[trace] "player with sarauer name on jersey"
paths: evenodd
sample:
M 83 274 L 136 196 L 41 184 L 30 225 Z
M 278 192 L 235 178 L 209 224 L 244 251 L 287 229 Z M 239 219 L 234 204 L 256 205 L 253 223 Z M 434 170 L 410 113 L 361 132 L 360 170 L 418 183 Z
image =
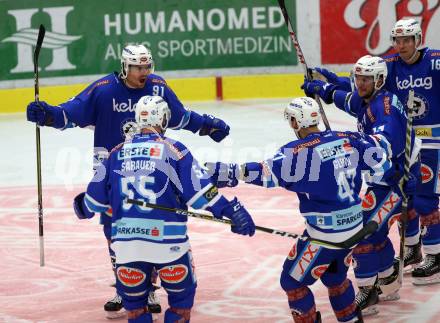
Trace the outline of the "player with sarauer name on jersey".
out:
M 364 227 L 361 201 L 359 194 L 362 184 L 362 170 L 367 171 L 373 181 L 390 181 L 389 184 L 395 185 L 393 166 L 388 158 L 386 150 L 365 140 L 361 134 L 353 132 L 322 131 L 318 128 L 320 114 L 317 102 L 310 97 L 295 98 L 284 111 L 285 118 L 293 129 L 299 139 L 291 142 L 280 148 L 273 158 L 260 162 L 248 162 L 244 164 L 206 163 L 219 187 L 235 187 L 241 178 L 246 183 L 267 187 L 281 187 L 297 193 L 299 200 L 299 209 L 306 222 L 305 236 L 330 242 L 340 242 L 348 239 Z M 284 263 L 280 279 L 281 286 L 287 295 L 289 305 L 295 322 L 321 322 L 321 315 L 316 309 L 313 293 L 309 287 L 319 279 L 328 289 L 329 300 L 338 322 L 362 322 L 362 315 L 355 301 L 355 292 L 351 282 L 347 277 L 347 272 L 351 262 L 352 249 L 338 249 L 320 245 L 310 241 L 298 240 L 289 253 Z
M 136 102 L 145 95 L 159 95 L 168 103 L 173 115 L 169 121 L 169 129 L 185 129 L 203 136 L 208 135 L 217 143 L 229 134 L 229 127 L 224 121 L 207 114 L 201 115 L 185 108 L 163 78 L 154 74 L 154 63 L 150 51 L 144 45 L 129 45 L 123 48 L 121 56 L 121 71 L 112 73 L 94 82 L 72 99 L 57 106 L 52 106 L 45 102 L 31 102 L 27 108 L 27 119 L 42 126 L 49 126 L 62 130 L 76 126 L 83 127 L 94 126 L 94 145 L 95 155 L 94 164 L 99 164 L 99 160 L 106 157 L 111 149 L 124 140 L 125 135 L 130 135 L 137 129 L 134 118 Z M 107 302 L 104 307 L 108 318 L 115 318 L 124 314 L 120 296 L 116 295 L 113 299 Z M 111 221 L 111 211 L 102 212 L 100 221 L 106 238 L 110 241 Z M 150 301 L 150 310 L 160 313 L 160 306 L 157 298 L 152 291 Z M 114 254 L 109 246 L 110 257 L 113 264 Z
M 387 150 L 392 161 L 396 167 L 395 176 L 397 181 L 403 180 L 403 170 L 405 154 L 407 117 L 403 106 L 397 96 L 383 89 L 387 75 L 386 63 L 382 58 L 368 55 L 362 57 L 354 64 L 352 74 L 354 79 L 355 91 L 349 92 L 338 90 L 338 86 L 321 80 L 305 81 L 303 87 L 307 94 L 319 94 L 326 103 L 335 103 L 336 107 L 356 117 L 359 131 L 365 134 L 367 139 L 372 143 Z M 397 262 L 393 263 L 395 252 L 391 241 L 388 237 L 389 230 L 394 221 L 400 214 L 401 204 L 403 196 L 401 190 L 397 187 L 391 187 L 385 182 L 369 183 L 362 205 L 365 222 L 375 221 L 380 225 L 375 233 L 360 243 L 354 250 L 353 255 L 355 275 L 359 291 L 356 297 L 356 302 L 363 311 L 364 315 L 369 315 L 378 313 L 376 306 L 379 300 L 379 293 L 383 293 L 382 300 L 395 300 L 399 298 L 398 291 L 401 287 L 398 281 L 398 267 Z M 408 184 L 407 193 L 414 193 L 417 182 L 416 176 L 411 175 Z M 418 151 L 414 149 L 412 158 L 413 172 L 417 175 L 419 165 L 417 158 Z M 362 102 L 353 106 L 352 102 Z
M 255 226 L 251 216 L 235 197 L 231 202 L 222 196 L 206 171 L 201 168 L 188 149 L 181 143 L 163 136 L 169 122 L 173 117 L 166 101 L 160 96 L 145 96 L 140 99 L 136 107 L 136 121 L 140 129 L 140 133 L 111 150 L 108 160 L 104 161 L 105 177 L 101 180 L 95 179 L 90 182 L 85 193 L 79 194 L 74 201 L 75 213 L 81 218 L 91 218 L 95 212 L 102 212 L 111 207 L 113 211 L 111 222 L 111 247 L 115 251 L 116 263 L 117 289 L 127 313 L 129 323 L 143 323 L 152 322 L 152 316 L 147 306 L 148 291 L 151 287 L 149 283 L 153 269 L 157 270 L 161 282 L 168 295 L 169 308 L 165 312 L 165 323 L 189 322 L 197 285 L 189 240 L 187 232 L 187 215 L 128 203 L 127 198 L 146 202 L 164 207 L 182 209 L 192 208 L 209 210 L 218 218 L 226 217 L 232 221 L 231 231 L 238 234 L 252 236 L 255 232 Z
M 418 285 L 440 283 L 440 219 L 439 206 L 440 184 L 439 178 L 440 172 L 440 113 L 437 109 L 440 105 L 440 50 L 422 46 L 423 38 L 421 27 L 418 21 L 410 17 L 396 22 L 391 32 L 391 40 L 396 54 L 384 57 L 388 71 L 388 76 L 384 88 L 397 95 L 401 102 L 407 102 L 409 89 L 413 89 L 415 93 L 413 119 L 413 128 L 417 137 L 422 140 L 422 147 L 420 152 L 422 181 L 417 188 L 414 203 L 415 212 L 410 213 L 411 217 L 420 217 L 421 231 L 418 221 L 410 221 L 406 232 L 404 264 L 407 269 L 413 267 L 412 274 L 413 284 Z M 347 78 L 341 77 L 324 69 L 320 69 L 321 73 L 332 83 L 346 89 L 348 83 Z M 425 254 L 424 262 L 419 264 L 422 260 L 421 243 Z M 422 235 L 420 244 L 420 230 Z

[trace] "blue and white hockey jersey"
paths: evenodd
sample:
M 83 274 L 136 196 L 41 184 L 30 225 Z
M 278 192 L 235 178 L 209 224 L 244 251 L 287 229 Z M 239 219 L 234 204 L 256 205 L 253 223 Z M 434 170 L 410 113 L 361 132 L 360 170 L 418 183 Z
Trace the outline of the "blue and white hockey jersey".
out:
M 143 89 L 135 89 L 127 87 L 119 77 L 117 73 L 112 73 L 94 82 L 79 94 L 70 100 L 60 105 L 67 118 L 65 128 L 76 126 L 83 127 L 90 126 L 94 126 L 94 148 L 102 147 L 109 151 L 118 144 L 124 141 L 126 134 L 135 129 L 135 107 L 137 102 L 142 96 L 149 95 L 157 95 L 162 96 L 169 106 L 171 111 L 171 119 L 169 125 L 169 129 L 185 129 L 195 132 L 199 130 L 202 125 L 202 117 L 196 113 L 185 108 L 174 93 L 167 85 L 163 78 L 157 75 L 153 74 L 148 75 Z
M 440 50 L 436 50 L 425 48 L 420 51 L 421 55 L 419 60 L 415 63 L 410 65 L 405 63 L 397 54 L 385 57 L 387 65 L 388 74 L 385 85 L 388 90 L 397 95 L 401 102 L 406 105 L 408 100 L 408 94 L 410 89 L 414 89 L 415 95 L 415 103 L 416 110 L 413 114 L 413 127 L 418 138 L 422 139 L 422 148 L 431 148 L 440 149 L 440 55 Z
M 413 119 L 413 128 L 417 137 L 422 140 L 422 148 L 433 149 L 440 149 L 440 114 L 438 110 L 440 106 L 440 50 L 425 48 L 420 50 L 421 55 L 417 62 L 410 64 L 405 63 L 397 53 L 383 57 L 387 65 L 387 76 L 384 88 L 397 96 L 404 106 L 406 112 L 409 93 L 409 89 L 414 89 L 415 94 L 414 103 L 416 110 L 412 113 Z M 338 77 L 337 84 L 341 90 L 350 92 L 352 90 L 350 86 L 349 78 L 345 77 Z M 353 105 L 357 104 L 355 96 L 351 100 Z
M 351 92 L 336 90 L 334 94 L 334 104 L 340 109 L 357 118 L 357 122 L 358 130 L 368 136 L 367 139 L 373 143 L 386 149 L 389 156 L 395 163 L 403 163 L 406 135 L 407 116 L 404 108 L 397 96 L 383 89 L 375 93 L 368 104 L 359 96 L 357 91 Z
M 86 206 L 93 212 L 102 212 L 111 206 L 113 211 L 112 218 L 112 247 L 116 255 L 116 262 L 120 264 L 137 261 L 143 261 L 155 263 L 167 263 L 179 258 L 190 249 L 187 233 L 187 216 L 171 212 L 130 204 L 124 200 L 127 198 L 140 200 L 170 208 L 186 209 L 190 207 L 197 209 L 208 209 L 218 216 L 223 208 L 228 202 L 218 191 L 217 187 L 213 185 L 209 176 L 200 166 L 183 144 L 157 134 L 137 134 L 130 140 L 120 145 L 111 152 L 108 159 L 104 162 L 105 172 L 101 177 L 90 182 L 85 197 Z
M 311 237 L 331 242 L 341 242 L 351 237 L 363 227 L 363 219 L 361 201 L 359 194 L 362 184 L 361 170 L 367 170 L 380 177 L 385 171 L 385 176 L 389 176 L 388 170 L 392 167 L 384 149 L 376 147 L 363 139 L 358 133 L 325 131 L 327 132 L 309 134 L 306 138 L 291 142 L 280 148 L 276 155 L 272 158 L 259 163 L 246 163 L 244 169 L 244 182 L 267 187 L 282 187 L 298 194 L 300 211 L 306 221 L 306 230 Z M 371 152 L 378 152 L 377 156 Z

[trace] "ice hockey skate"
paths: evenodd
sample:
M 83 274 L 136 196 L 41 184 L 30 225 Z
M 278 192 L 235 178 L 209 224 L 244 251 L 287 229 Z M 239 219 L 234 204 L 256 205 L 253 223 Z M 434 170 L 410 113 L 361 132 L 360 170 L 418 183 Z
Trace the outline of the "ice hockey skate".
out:
M 405 246 L 404 253 L 404 274 L 409 274 L 411 273 L 413 269 L 420 265 L 423 259 L 421 248 L 421 243 L 419 242 L 418 244 L 411 246 Z M 399 262 L 399 257 L 396 257 L 395 260 Z
M 153 284 L 153 290 L 150 291 L 148 297 L 148 309 L 150 313 L 156 314 L 161 313 L 161 309 L 160 300 L 156 293 L 156 290 L 160 288 L 159 286 L 155 286 Z
M 433 255 L 427 254 L 424 261 L 420 266 L 415 268 L 412 272 L 413 284 L 416 285 L 428 285 L 438 283 L 440 283 L 440 254 Z
M 360 286 L 357 294 L 355 300 L 356 304 L 361 310 L 363 316 L 368 316 L 377 314 L 379 312 L 376 305 L 379 301 L 379 298 L 376 286 L 375 285 L 371 286 Z
M 124 317 L 126 313 L 124 308 L 123 307 L 122 303 L 122 299 L 117 293 L 114 298 L 110 300 L 104 305 L 104 309 L 106 313 L 106 317 L 109 319 L 116 319 Z
M 398 280 L 399 272 L 399 262 L 395 259 L 394 266 L 394 270 L 392 274 L 386 277 L 378 279 L 377 288 L 378 293 L 380 301 L 392 301 L 400 299 L 399 290 L 402 287 Z

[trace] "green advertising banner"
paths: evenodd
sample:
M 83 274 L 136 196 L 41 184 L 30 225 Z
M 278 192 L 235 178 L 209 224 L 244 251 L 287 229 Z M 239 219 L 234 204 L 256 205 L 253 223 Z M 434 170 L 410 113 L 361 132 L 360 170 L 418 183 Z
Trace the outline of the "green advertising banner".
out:
M 119 69 L 119 57 L 122 47 L 129 43 L 142 43 L 151 49 L 157 70 L 168 71 L 246 67 L 259 67 L 297 65 L 297 59 L 276 0 L 236 0 L 232 1 L 218 0 L 108 0 L 104 1 L 56 0 L 35 1 L 31 0 L 16 0 L 14 1 L 0 1 L 0 81 L 6 80 L 29 79 L 33 77 L 32 55 L 40 23 L 44 24 L 47 31 L 40 57 L 40 64 L 43 77 L 103 74 Z M 294 1 L 289 1 L 292 22 L 295 27 L 295 12 Z

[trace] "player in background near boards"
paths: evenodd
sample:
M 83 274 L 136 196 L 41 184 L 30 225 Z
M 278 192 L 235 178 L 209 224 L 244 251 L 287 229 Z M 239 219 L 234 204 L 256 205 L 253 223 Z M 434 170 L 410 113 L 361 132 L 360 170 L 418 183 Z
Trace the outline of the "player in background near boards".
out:
M 238 234 L 252 236 L 255 232 L 255 226 L 251 216 L 235 197 L 231 202 L 219 194 L 208 173 L 201 168 L 188 149 L 181 143 L 165 137 L 164 133 L 173 115 L 164 99 L 158 96 L 144 96 L 138 102 L 136 108 L 136 120 L 141 132 L 114 148 L 102 166 L 105 174 L 104 178 L 92 180 L 87 187 L 87 191 L 78 195 L 74 200 L 74 209 L 79 218 L 91 218 L 95 212 L 101 212 L 111 207 L 113 211 L 112 218 L 111 244 L 115 254 L 117 289 L 127 313 L 129 323 L 143 323 L 152 322 L 152 316 L 147 306 L 148 292 L 151 287 L 149 283 L 153 269 L 157 270 L 163 287 L 167 291 L 169 307 L 165 313 L 165 323 L 189 322 L 197 285 L 190 245 L 187 233 L 187 215 L 127 203 L 127 198 L 134 199 L 170 208 L 185 209 L 192 208 L 209 210 L 217 218 L 227 217 L 232 221 L 231 231 Z
M 306 221 L 305 235 L 330 242 L 339 242 L 350 238 L 364 226 L 361 202 L 359 195 L 362 184 L 361 170 L 367 170 L 373 180 L 391 180 L 394 185 L 393 170 L 386 150 L 365 140 L 361 134 L 352 132 L 322 131 L 318 128 L 320 117 L 318 103 L 309 97 L 294 99 L 285 110 L 285 117 L 299 139 L 291 142 L 280 148 L 274 157 L 259 163 L 249 162 L 242 165 L 218 163 L 206 163 L 219 187 L 235 187 L 240 179 L 247 183 L 268 187 L 281 187 L 297 193 L 300 202 L 299 209 Z M 332 249 L 315 244 L 309 241 L 298 240 L 291 250 L 285 261 L 280 279 L 280 283 L 288 298 L 288 302 L 295 322 L 321 322 L 320 313 L 316 311 L 313 293 L 308 287 L 320 279 L 328 289 L 330 303 L 339 322 L 362 322 L 362 315 L 355 301 L 355 293 L 351 282 L 347 277 L 347 271 L 351 262 L 352 249 Z
M 407 100 L 409 90 L 413 89 L 415 93 L 415 105 L 416 109 L 413 114 L 413 127 L 417 137 L 421 139 L 422 143 L 420 154 L 422 176 L 422 180 L 417 190 L 414 200 L 415 210 L 420 217 L 421 231 L 421 241 L 425 255 L 422 265 L 416 266 L 421 259 L 419 234 L 414 234 L 413 238 L 409 240 L 404 260 L 406 265 L 416 265 L 412 272 L 413 283 L 417 285 L 431 284 L 440 282 L 440 222 L 439 203 L 440 185 L 439 181 L 440 167 L 440 112 L 438 108 L 440 104 L 440 50 L 431 49 L 427 47 L 421 49 L 422 41 L 422 33 L 419 23 L 413 19 L 406 19 L 397 21 L 391 33 L 391 37 L 396 54 L 386 57 L 388 72 L 391 77 L 386 86 L 402 100 Z M 419 232 L 414 229 L 414 233 Z
M 186 109 L 162 77 L 154 74 L 154 64 L 151 52 L 143 45 L 128 45 L 122 50 L 121 59 L 121 69 L 119 73 L 114 72 L 94 82 L 72 99 L 57 106 L 52 106 L 43 101 L 30 103 L 27 108 L 27 119 L 42 126 L 49 126 L 62 130 L 76 126 L 83 127 L 94 126 L 94 145 L 95 153 L 94 164 L 98 164 L 102 158 L 106 158 L 110 150 L 125 139 L 125 135 L 130 135 L 136 131 L 135 114 L 135 104 L 144 95 L 159 95 L 167 102 L 172 112 L 172 116 L 169 122 L 169 129 L 185 129 L 201 135 L 208 135 L 218 143 L 229 134 L 229 126 L 221 120 L 212 116 L 204 114 L 203 116 L 193 111 Z M 113 299 L 106 303 L 104 307 L 107 317 L 114 318 L 123 315 L 123 309 L 120 296 L 116 295 Z M 110 238 L 111 226 L 111 211 L 101 212 L 101 222 L 108 242 Z M 157 298 L 152 292 L 150 311 L 160 312 L 160 306 Z M 109 248 L 110 257 L 113 263 L 114 255 L 113 251 Z

